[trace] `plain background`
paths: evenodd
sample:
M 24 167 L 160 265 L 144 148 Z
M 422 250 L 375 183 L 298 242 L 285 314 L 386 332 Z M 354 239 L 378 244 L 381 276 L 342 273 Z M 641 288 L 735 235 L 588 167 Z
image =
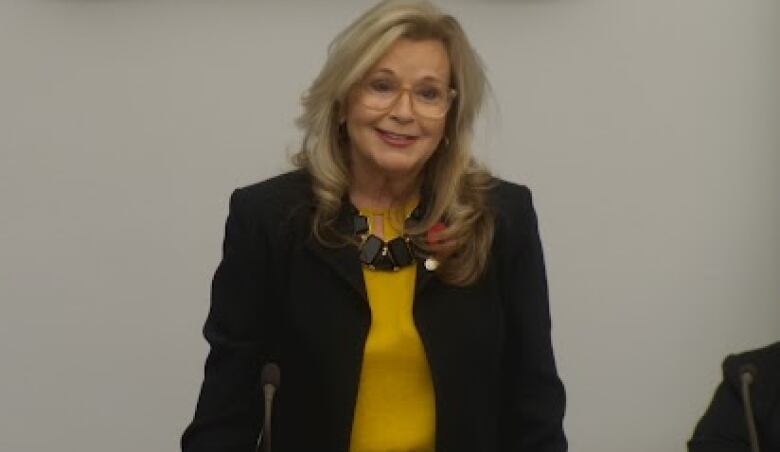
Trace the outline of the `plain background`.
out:
M 352 1 L 241 1 L 3 0 L 0 4 L 0 388 L 0 451 L 173 451 L 193 413 L 207 349 L 200 331 L 207 312 L 210 281 L 219 259 L 230 190 L 283 171 L 301 136 L 293 125 L 300 96 L 322 66 L 328 41 L 372 2 Z M 460 19 L 486 64 L 495 95 L 478 132 L 479 155 L 501 176 L 533 187 L 548 264 L 556 356 L 570 398 L 565 424 L 573 452 L 680 451 L 713 393 L 724 355 L 780 340 L 780 3 L 775 0 L 495 0 L 440 2 Z

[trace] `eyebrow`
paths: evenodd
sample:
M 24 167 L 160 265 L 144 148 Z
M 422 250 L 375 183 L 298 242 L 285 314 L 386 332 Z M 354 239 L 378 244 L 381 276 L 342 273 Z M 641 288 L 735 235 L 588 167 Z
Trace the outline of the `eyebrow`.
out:
M 420 80 L 425 81 L 433 81 L 441 83 L 443 83 L 443 80 L 438 77 L 431 75 L 426 75 Z M 395 72 L 388 68 L 381 68 L 373 72 L 376 73 L 386 73 L 395 76 Z

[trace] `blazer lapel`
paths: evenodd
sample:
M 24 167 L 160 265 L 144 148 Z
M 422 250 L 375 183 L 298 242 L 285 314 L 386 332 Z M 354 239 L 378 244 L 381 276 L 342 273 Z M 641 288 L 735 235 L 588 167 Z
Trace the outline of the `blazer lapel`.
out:
M 343 278 L 361 297 L 363 300 L 367 300 L 367 294 L 360 261 L 357 248 L 349 244 L 338 247 L 329 247 L 322 244 L 312 235 L 310 235 L 305 245 L 317 256 L 334 270 L 336 274 Z M 350 211 L 349 204 L 345 204 L 336 220 L 335 227 L 338 233 L 348 236 L 353 234 L 353 215 Z
M 360 295 L 362 299 L 367 300 L 367 295 L 362 270 L 361 264 L 358 257 L 358 251 L 353 246 L 347 245 L 336 248 L 326 247 L 320 243 L 317 239 L 312 236 L 306 243 L 307 247 L 317 256 L 327 264 L 355 290 Z

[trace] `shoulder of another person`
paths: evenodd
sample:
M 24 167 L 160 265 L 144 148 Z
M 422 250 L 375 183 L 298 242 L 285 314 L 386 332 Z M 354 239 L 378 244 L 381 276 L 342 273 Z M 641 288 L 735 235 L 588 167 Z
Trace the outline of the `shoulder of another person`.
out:
M 737 389 L 741 386 L 740 375 L 747 365 L 754 366 L 756 374 L 752 385 L 753 391 L 762 405 L 773 405 L 780 395 L 780 341 L 776 343 L 760 348 L 728 356 L 724 361 L 723 366 L 724 378 Z
M 780 341 L 776 343 L 760 348 L 736 354 L 730 355 L 724 360 L 724 371 L 738 379 L 738 375 L 745 365 L 750 365 L 755 366 L 759 374 L 765 374 L 764 378 L 769 378 L 780 383 Z

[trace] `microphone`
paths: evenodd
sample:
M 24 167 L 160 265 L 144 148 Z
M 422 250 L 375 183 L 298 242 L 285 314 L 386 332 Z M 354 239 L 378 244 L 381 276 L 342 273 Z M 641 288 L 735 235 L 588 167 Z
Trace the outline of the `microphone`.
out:
M 759 450 L 758 437 L 751 403 L 750 392 L 750 385 L 753 384 L 758 373 L 757 368 L 751 364 L 744 364 L 739 369 L 739 374 L 741 385 L 741 393 L 743 401 L 743 404 L 751 449 L 752 452 L 760 452 Z
M 280 384 L 280 367 L 275 363 L 271 362 L 263 366 L 261 373 L 261 382 L 264 398 L 264 421 L 261 442 L 263 452 L 271 452 L 271 430 L 272 410 L 274 395 Z M 260 452 L 261 448 L 258 446 L 258 452 Z

